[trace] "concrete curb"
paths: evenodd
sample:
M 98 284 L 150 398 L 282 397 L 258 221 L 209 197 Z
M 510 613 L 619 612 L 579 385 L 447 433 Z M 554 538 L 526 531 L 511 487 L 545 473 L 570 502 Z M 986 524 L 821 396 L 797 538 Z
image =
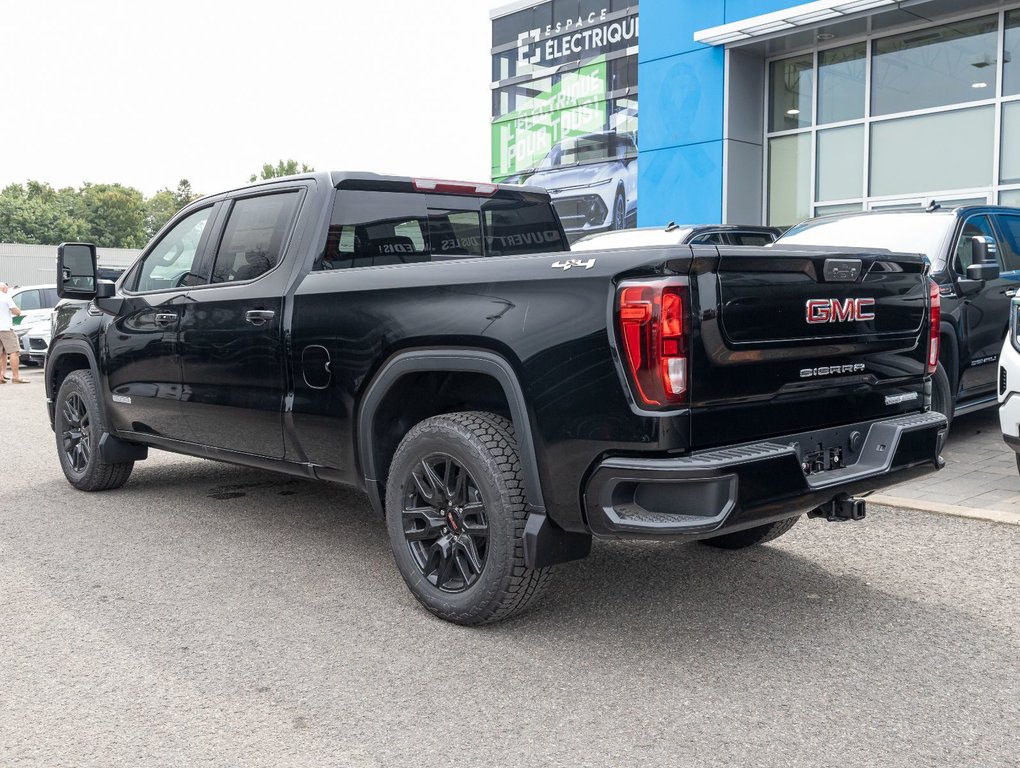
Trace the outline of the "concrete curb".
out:
M 966 518 L 982 520 L 1011 525 L 1020 525 L 1020 512 L 974 508 L 928 501 L 877 494 L 873 494 L 866 497 L 868 502 L 878 504 Z

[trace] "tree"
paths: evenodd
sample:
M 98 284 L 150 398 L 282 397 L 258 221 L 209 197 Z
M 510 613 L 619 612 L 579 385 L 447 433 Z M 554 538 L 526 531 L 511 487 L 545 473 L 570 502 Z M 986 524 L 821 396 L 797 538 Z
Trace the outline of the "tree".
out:
M 269 163 L 264 163 L 259 175 L 253 174 L 249 177 L 249 182 L 255 182 L 259 180 L 264 180 L 302 173 L 313 172 L 314 168 L 303 163 L 299 165 L 297 161 L 290 159 L 285 161 L 281 159 L 275 166 Z
M 17 243 L 55 245 L 67 241 L 88 241 L 102 247 L 140 248 L 180 209 L 198 197 L 187 179 L 181 179 L 175 190 L 164 188 L 147 200 L 138 189 L 118 184 L 85 184 L 79 189 L 69 188 L 55 189 L 47 183 L 31 180 L 24 185 L 13 183 L 0 191 L 0 241 Z
M 174 193 L 168 189 L 161 189 L 145 202 L 145 233 L 147 238 L 154 236 L 179 209 Z
M 188 180 L 180 179 L 176 190 L 162 189 L 145 201 L 145 224 L 144 228 L 146 240 L 150 239 L 182 208 L 200 196 L 194 193 Z
M 186 179 L 181 179 L 178 184 L 176 191 L 172 192 L 174 200 L 176 206 L 176 210 L 179 210 L 202 195 L 193 192 L 190 182 Z
M 36 181 L 29 181 L 26 186 L 12 184 L 0 191 L 0 237 L 3 241 L 31 244 L 55 244 L 65 241 L 82 240 L 88 236 L 89 228 L 84 219 L 77 215 L 76 192 L 71 188 L 55 190 L 48 184 Z
M 86 184 L 81 189 L 79 194 L 80 216 L 89 224 L 90 232 L 89 241 L 105 247 L 141 248 L 147 241 L 145 231 L 146 209 L 143 195 L 138 189 L 117 184 Z

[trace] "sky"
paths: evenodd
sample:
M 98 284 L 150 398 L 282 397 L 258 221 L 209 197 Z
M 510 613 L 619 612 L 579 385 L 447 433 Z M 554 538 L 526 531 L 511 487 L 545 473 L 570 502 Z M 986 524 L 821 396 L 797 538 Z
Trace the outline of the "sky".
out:
M 243 184 L 266 163 L 289 158 L 321 170 L 349 170 L 469 180 L 488 180 L 490 167 L 490 10 L 506 5 L 508 0 L 248 0 L 178 0 L 171 2 L 108 0 L 0 0 L 0 34 L 6 74 L 0 83 L 0 187 L 35 179 L 59 187 L 121 182 L 150 196 L 187 178 L 196 192 L 210 194 Z

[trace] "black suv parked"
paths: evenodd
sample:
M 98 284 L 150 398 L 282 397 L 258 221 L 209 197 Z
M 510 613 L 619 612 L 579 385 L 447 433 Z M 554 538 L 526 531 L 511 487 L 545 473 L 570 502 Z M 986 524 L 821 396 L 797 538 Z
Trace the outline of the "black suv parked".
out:
M 1007 328 L 1010 301 L 1020 287 L 1020 209 L 995 206 L 970 206 L 944 210 L 933 204 L 925 210 L 854 213 L 815 218 L 789 229 L 777 242 L 777 246 L 828 245 L 845 253 L 848 247 L 887 248 L 893 251 L 926 253 L 932 265 L 932 276 L 940 288 L 941 306 L 939 369 L 934 377 L 933 408 L 950 416 L 996 405 L 996 365 Z

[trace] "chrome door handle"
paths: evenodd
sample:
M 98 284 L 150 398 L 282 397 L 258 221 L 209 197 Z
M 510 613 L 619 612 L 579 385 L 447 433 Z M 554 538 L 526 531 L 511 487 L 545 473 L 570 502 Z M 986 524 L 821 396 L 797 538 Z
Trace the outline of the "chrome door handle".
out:
M 172 324 L 176 322 L 179 317 L 173 313 L 156 313 L 154 319 L 154 320 L 157 325 L 164 326 Z
M 275 311 L 271 310 L 250 310 L 245 313 L 245 321 L 255 326 L 260 326 L 271 320 L 275 317 Z
M 1018 289 L 1014 288 L 1015 289 L 1009 289 L 1004 292 L 1005 297 L 1014 297 L 1017 293 Z

